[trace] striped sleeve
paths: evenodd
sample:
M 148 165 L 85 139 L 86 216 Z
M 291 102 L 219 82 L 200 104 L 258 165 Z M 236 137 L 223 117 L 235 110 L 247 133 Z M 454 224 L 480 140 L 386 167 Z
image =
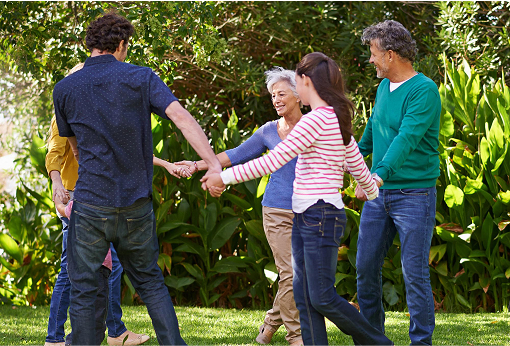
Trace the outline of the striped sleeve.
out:
M 364 161 L 363 157 L 360 152 L 357 144 L 354 138 L 352 136 L 349 144 L 346 148 L 345 160 L 351 174 L 355 179 L 361 187 L 367 196 L 369 200 L 375 199 L 379 194 L 379 190 L 374 179 L 372 177 L 369 169 Z
M 323 131 L 317 121 L 312 118 L 317 116 L 313 112 L 302 117 L 288 136 L 266 155 L 250 161 L 244 164 L 235 166 L 224 171 L 221 174 L 222 179 L 225 184 L 234 184 L 258 178 L 276 171 L 308 148 L 313 144 Z

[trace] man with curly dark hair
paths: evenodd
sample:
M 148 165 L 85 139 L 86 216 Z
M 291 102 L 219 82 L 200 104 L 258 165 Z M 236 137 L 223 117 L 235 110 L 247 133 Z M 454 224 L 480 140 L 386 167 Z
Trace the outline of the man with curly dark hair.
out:
M 358 300 L 361 312 L 374 327 L 384 332 L 384 323 L 382 266 L 386 255 L 397 233 L 400 239 L 401 261 L 410 318 L 409 336 L 413 345 L 431 344 L 435 325 L 434 302 L 430 281 L 428 262 L 432 236 L 435 225 L 436 191 L 436 181 L 439 175 L 439 135 L 441 104 L 437 86 L 431 79 L 415 71 L 412 64 L 417 54 L 416 43 L 406 28 L 397 21 L 388 20 L 366 28 L 363 33 L 362 42 L 370 46 L 370 63 L 374 64 L 379 78 L 383 79 L 378 88 L 372 113 L 359 144 L 359 149 L 364 156 L 372 154 L 372 173 L 380 188 L 379 197 L 365 203 L 361 217 L 356 263 L 357 269 Z M 358 187 L 355 196 L 366 201 L 364 193 Z
M 60 136 L 67 137 L 72 149 L 79 161 L 79 168 L 68 232 L 68 265 L 71 284 L 71 306 L 69 311 L 73 333 L 73 345 L 94 345 L 94 302 L 97 292 L 96 274 L 112 242 L 126 274 L 146 306 L 154 327 L 159 343 L 163 345 L 185 345 L 180 333 L 177 319 L 170 296 L 157 263 L 159 252 L 155 218 L 152 205 L 153 154 L 151 123 L 151 112 L 174 122 L 198 154 L 207 162 L 210 171 L 205 175 L 221 172 L 221 166 L 199 124 L 182 106 L 167 86 L 150 68 L 124 63 L 130 38 L 134 30 L 128 20 L 114 13 L 109 13 L 93 21 L 87 30 L 86 43 L 91 52 L 82 69 L 63 79 L 55 86 L 53 94 L 56 119 Z
M 127 46 L 131 37 L 134 32 L 134 27 L 127 19 L 113 12 L 111 12 L 99 18 L 91 23 L 87 29 L 86 42 L 87 48 L 92 52 L 95 48 L 101 52 L 107 52 L 113 54 L 115 53 L 120 43 L 123 41 L 125 50 L 127 53 Z M 119 61 L 123 61 L 125 58 Z

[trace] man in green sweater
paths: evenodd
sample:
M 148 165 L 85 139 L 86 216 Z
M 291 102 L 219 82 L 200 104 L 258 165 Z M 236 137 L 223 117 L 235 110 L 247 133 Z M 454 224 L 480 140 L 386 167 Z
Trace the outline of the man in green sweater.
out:
M 396 21 L 388 20 L 364 29 L 362 43 L 369 45 L 371 53 L 370 62 L 375 65 L 378 77 L 383 79 L 378 88 L 373 110 L 359 145 L 360 151 L 364 156 L 372 154 L 372 173 L 380 188 L 379 197 L 365 203 L 362 214 L 358 241 L 357 270 L 358 300 L 361 312 L 374 327 L 384 331 L 384 323 L 382 266 L 386 255 L 397 233 L 400 240 L 401 260 L 410 319 L 409 335 L 412 344 L 432 345 L 432 336 L 435 324 L 433 295 L 431 289 L 428 263 L 430 246 L 435 222 L 436 196 L 436 181 L 439 175 L 439 156 L 438 152 L 441 104 L 437 86 L 434 82 L 422 74 L 415 71 L 412 64 L 416 55 L 416 43 L 411 37 L 409 31 Z M 357 188 L 356 195 L 360 200 L 367 200 L 362 190 Z

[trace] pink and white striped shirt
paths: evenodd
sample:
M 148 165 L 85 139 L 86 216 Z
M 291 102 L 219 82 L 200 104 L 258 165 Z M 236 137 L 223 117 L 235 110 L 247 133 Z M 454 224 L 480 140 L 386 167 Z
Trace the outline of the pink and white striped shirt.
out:
M 296 173 L 293 188 L 293 211 L 300 213 L 321 199 L 340 208 L 344 207 L 339 189 L 343 187 L 344 161 L 352 175 L 365 192 L 369 200 L 377 197 L 379 190 L 368 169 L 358 148 L 356 141 L 352 137 L 349 145 L 345 146 L 343 142 L 337 117 L 332 107 L 320 107 L 303 116 L 288 136 L 272 150 L 268 154 L 241 165 L 236 166 L 221 172 L 222 181 L 226 184 L 237 183 L 257 178 L 272 173 L 297 156 Z

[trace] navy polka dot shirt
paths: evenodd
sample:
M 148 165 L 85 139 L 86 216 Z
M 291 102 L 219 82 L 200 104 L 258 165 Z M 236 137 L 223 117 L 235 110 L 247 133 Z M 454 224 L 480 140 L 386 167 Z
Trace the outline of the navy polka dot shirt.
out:
M 112 54 L 88 58 L 83 68 L 60 81 L 54 88 L 53 98 L 59 134 L 64 137 L 76 136 L 79 153 L 79 177 L 76 185 L 74 197 L 77 201 L 99 206 L 116 207 L 128 207 L 140 198 L 149 197 L 152 193 L 153 161 L 153 148 L 151 126 L 151 116 L 152 112 L 167 120 L 165 113 L 168 104 L 178 100 L 166 85 L 151 69 L 118 61 Z

